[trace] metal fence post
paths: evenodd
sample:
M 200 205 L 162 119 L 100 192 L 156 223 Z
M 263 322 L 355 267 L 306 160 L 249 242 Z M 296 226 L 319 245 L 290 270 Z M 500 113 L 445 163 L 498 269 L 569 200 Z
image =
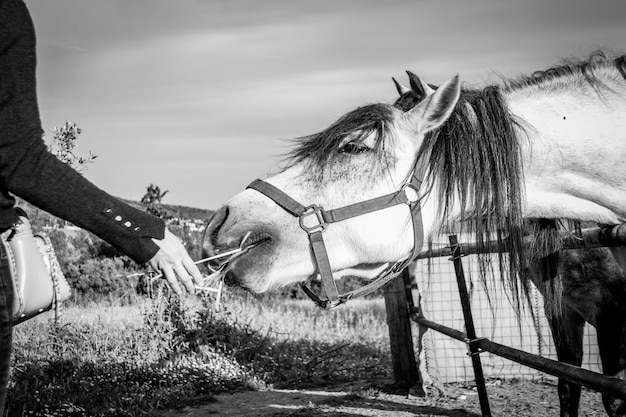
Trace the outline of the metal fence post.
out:
M 457 281 L 468 340 L 466 342 L 469 347 L 469 354 L 471 357 L 480 404 L 483 417 L 490 417 L 491 413 L 484 378 L 480 356 L 479 355 L 480 351 L 476 343 L 476 335 L 466 283 L 461 259 L 462 255 L 456 235 L 449 235 L 450 248 L 452 255 L 450 259 L 454 264 L 455 272 Z

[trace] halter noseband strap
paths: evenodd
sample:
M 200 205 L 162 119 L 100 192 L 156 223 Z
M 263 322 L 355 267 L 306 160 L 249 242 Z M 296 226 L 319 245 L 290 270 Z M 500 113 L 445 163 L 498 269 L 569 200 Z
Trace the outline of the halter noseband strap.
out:
M 317 305 L 323 308 L 331 308 L 341 304 L 354 297 L 368 294 L 383 286 L 397 276 L 410 262 L 420 250 L 419 244 L 423 237 L 422 220 L 418 195 L 425 170 L 425 163 L 420 164 L 416 161 L 411 178 L 399 191 L 361 202 L 330 210 L 325 210 L 318 205 L 304 206 L 276 187 L 260 179 L 253 181 L 247 188 L 253 189 L 265 195 L 293 216 L 298 218 L 300 227 L 307 233 L 317 267 L 317 272 L 321 277 L 327 300 L 322 299 L 309 288 L 305 283 L 301 284 L 304 291 Z M 322 235 L 328 224 L 341 221 L 358 216 L 395 206 L 401 204 L 409 205 L 411 211 L 414 235 L 414 247 L 410 256 L 387 267 L 374 281 L 359 289 L 340 295 L 337 289 Z M 424 161 L 424 157 L 418 160 Z

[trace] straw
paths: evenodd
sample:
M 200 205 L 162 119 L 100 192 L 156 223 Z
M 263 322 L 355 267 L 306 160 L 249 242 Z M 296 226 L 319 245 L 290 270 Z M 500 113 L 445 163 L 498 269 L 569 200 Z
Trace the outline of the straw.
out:
M 232 261 L 247 251 L 256 246 L 254 243 L 245 247 L 244 244 L 251 234 L 249 230 L 242 239 L 239 247 L 223 253 L 214 255 L 210 257 L 204 258 L 194 262 L 196 265 L 223 258 L 229 258 L 215 269 L 208 265 L 206 266 L 211 272 L 211 274 L 204 276 L 200 285 L 196 285 L 195 288 L 200 290 L 220 292 L 222 287 L 223 275 L 224 271 Z M 153 280 L 163 277 L 162 273 L 150 278 Z

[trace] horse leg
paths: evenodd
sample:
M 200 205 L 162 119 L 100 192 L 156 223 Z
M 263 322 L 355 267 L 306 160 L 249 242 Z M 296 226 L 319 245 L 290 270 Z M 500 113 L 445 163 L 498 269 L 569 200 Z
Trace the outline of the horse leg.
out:
M 570 307 L 563 303 L 560 314 L 550 314 L 547 310 L 548 319 L 551 329 L 559 361 L 577 366 L 581 366 L 583 357 L 583 346 L 582 346 L 585 321 L 580 314 Z M 581 386 L 559 378 L 558 383 L 558 393 L 560 405 L 560 417 L 577 417 L 581 392 Z
M 604 374 L 609 376 L 626 379 L 626 312 L 607 311 L 599 315 L 597 324 L 598 344 Z M 622 417 L 626 416 L 626 401 L 603 394 L 602 398 L 605 409 L 608 415 L 612 417 Z
M 560 265 L 559 261 L 560 255 L 558 251 L 537 260 L 529 276 L 544 297 L 544 309 L 555 345 L 558 361 L 578 366 L 582 365 L 583 351 L 582 345 L 585 320 L 570 304 L 572 301 L 567 295 L 576 278 L 576 274 L 571 274 L 570 270 L 562 272 L 569 274 L 560 276 L 563 286 L 562 293 L 555 288 L 555 282 L 558 278 Z M 559 378 L 558 383 L 558 394 L 560 405 L 560 417 L 577 417 L 581 391 L 581 386 Z
M 583 358 L 583 335 L 585 320 L 573 307 L 569 305 L 571 301 L 567 295 L 572 285 L 572 280 L 576 280 L 576 274 L 559 275 L 559 268 L 563 267 L 559 263 L 560 252 L 555 252 L 536 260 L 527 271 L 528 275 L 544 298 L 544 308 L 556 350 L 558 361 L 574 365 L 581 366 Z M 561 408 L 561 417 L 577 417 L 580 400 L 580 385 L 569 382 L 559 377 L 558 389 L 559 401 Z M 557 283 L 559 279 L 564 287 L 559 291 Z
M 615 260 L 625 273 L 626 273 L 626 247 L 621 246 L 623 247 L 611 247 L 609 248 Z

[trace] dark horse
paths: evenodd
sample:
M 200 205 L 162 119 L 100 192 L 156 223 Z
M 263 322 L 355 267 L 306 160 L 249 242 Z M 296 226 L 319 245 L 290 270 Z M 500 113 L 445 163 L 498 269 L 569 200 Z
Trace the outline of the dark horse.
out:
M 626 357 L 626 275 L 615 263 L 606 249 L 583 249 L 559 252 L 537 262 L 530 276 L 544 297 L 544 307 L 552 333 L 559 361 L 580 366 L 583 359 L 583 333 L 585 321 L 596 327 L 598 348 L 600 352 L 603 374 L 623 377 Z M 578 416 L 581 386 L 559 379 L 558 390 L 562 416 Z M 603 394 L 603 402 L 608 415 L 613 416 L 623 416 L 623 403 Z
M 244 246 L 250 249 L 223 269 L 226 282 L 258 292 L 331 274 L 331 280 L 349 276 L 372 278 L 386 274 L 390 267 L 411 258 L 431 237 L 458 224 L 475 235 L 479 244 L 495 239 L 500 245 L 501 261 L 515 277 L 532 265 L 528 259 L 544 257 L 559 246 L 558 235 L 542 225 L 562 219 L 612 224 L 626 221 L 626 65 L 624 57 L 612 58 L 599 53 L 586 61 L 569 63 L 536 74 L 481 89 L 461 91 L 458 77 L 451 78 L 435 90 L 414 76 L 413 87 L 420 96 L 412 107 L 382 103 L 363 106 L 346 114 L 328 128 L 299 140 L 285 169 L 263 181 L 263 187 L 253 186 L 235 196 L 215 213 L 207 229 L 205 250 L 211 255 Z M 620 359 L 604 366 L 606 374 L 623 376 L 624 354 L 622 346 L 612 349 Z M 576 414 L 576 388 L 564 385 L 564 414 Z M 514 298 L 521 300 L 531 280 L 508 280 Z M 626 405 L 606 397 L 605 404 L 610 415 L 626 415 Z M 530 248 L 523 244 L 529 222 L 537 227 L 537 243 Z M 623 269 L 626 265 L 625 248 L 611 250 Z M 595 318 L 584 317 L 602 327 L 608 319 L 594 310 Z

